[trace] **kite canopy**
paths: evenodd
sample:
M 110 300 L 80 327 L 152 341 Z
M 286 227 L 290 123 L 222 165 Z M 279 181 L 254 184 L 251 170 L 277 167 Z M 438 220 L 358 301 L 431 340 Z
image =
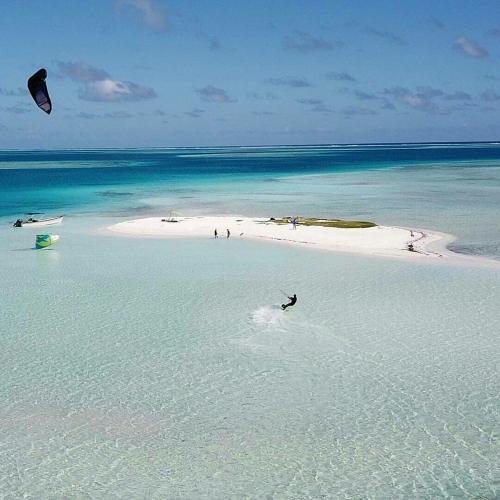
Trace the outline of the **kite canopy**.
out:
M 45 81 L 47 77 L 47 72 L 43 67 L 28 79 L 28 88 L 31 95 L 34 100 L 40 109 L 44 110 L 47 114 L 51 114 L 52 106 Z
M 58 241 L 59 239 L 59 235 L 44 234 L 42 235 L 36 235 L 36 245 L 35 245 L 37 249 L 45 248 L 52 245 Z

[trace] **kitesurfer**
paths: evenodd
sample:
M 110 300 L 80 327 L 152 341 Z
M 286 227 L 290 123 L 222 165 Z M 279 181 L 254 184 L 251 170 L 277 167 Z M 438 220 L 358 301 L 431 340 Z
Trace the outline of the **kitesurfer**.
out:
M 217 239 L 218 237 L 218 232 L 216 228 L 215 227 L 214 234 L 214 238 Z
M 231 234 L 229 229 L 227 229 L 227 239 L 231 238 L 230 237 L 230 233 Z
M 289 298 L 290 302 L 286 304 L 282 304 L 282 309 L 284 310 L 288 307 L 295 305 L 296 301 L 297 303 L 297 298 L 296 294 L 292 294 L 294 295 L 290 297 L 289 295 L 288 300 Z

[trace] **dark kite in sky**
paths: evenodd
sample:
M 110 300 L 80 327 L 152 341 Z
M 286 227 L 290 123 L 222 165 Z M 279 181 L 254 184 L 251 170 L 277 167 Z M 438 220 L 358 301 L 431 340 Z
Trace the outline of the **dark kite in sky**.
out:
M 46 69 L 42 68 L 29 78 L 28 83 L 28 88 L 31 95 L 34 100 L 40 109 L 44 110 L 47 114 L 51 114 L 52 106 L 45 81 L 47 77 L 47 73 Z

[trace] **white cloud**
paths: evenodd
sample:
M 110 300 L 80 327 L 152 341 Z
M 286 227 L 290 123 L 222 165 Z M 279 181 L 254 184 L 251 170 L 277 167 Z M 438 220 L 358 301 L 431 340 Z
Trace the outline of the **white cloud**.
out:
M 382 95 L 393 97 L 398 102 L 402 103 L 411 108 L 425 112 L 436 114 L 448 114 L 454 111 L 468 109 L 476 107 L 474 103 L 464 101 L 472 101 L 472 96 L 464 91 L 456 90 L 452 93 L 446 92 L 441 89 L 428 86 L 417 86 L 415 90 L 402 87 L 385 88 Z M 457 102 L 452 106 L 443 104 L 451 101 Z
M 58 62 L 58 66 L 62 75 L 83 84 L 79 91 L 78 95 L 80 99 L 89 101 L 112 102 L 135 101 L 149 99 L 157 97 L 156 93 L 152 88 L 143 86 L 132 82 L 116 80 L 112 79 L 107 71 L 92 66 L 86 63 Z
M 482 92 L 481 97 L 483 100 L 491 102 L 500 100 L 500 94 L 491 89 Z
M 471 57 L 478 58 L 482 58 L 488 56 L 488 52 L 472 40 L 464 36 L 460 36 L 462 37 L 457 38 L 454 43 L 454 47 L 459 50 L 466 55 Z
M 427 104 L 426 100 L 422 97 L 418 95 L 407 94 L 409 95 L 404 95 L 400 96 L 401 101 L 412 107 L 422 107 Z
M 365 29 L 366 32 L 381 39 L 385 40 L 394 44 L 403 46 L 408 44 L 402 37 L 394 33 L 387 31 L 382 31 L 372 27 L 368 26 Z
M 360 100 L 375 100 L 380 98 L 377 95 L 370 93 L 365 92 L 365 91 L 358 90 L 354 92 L 354 95 Z
M 371 115 L 375 115 L 379 114 L 375 110 L 368 108 L 350 106 L 350 107 L 342 109 L 342 113 L 347 117 L 349 117 L 359 115 L 369 116 Z
M 112 102 L 135 101 L 143 100 L 153 98 L 157 96 L 155 92 L 152 88 L 146 87 L 130 82 L 124 82 L 107 78 L 107 79 L 90 82 L 86 84 L 84 88 L 80 90 L 79 96 L 81 100 Z
M 285 49 L 288 49 L 306 52 L 317 50 L 330 50 L 334 47 L 332 43 L 320 37 L 317 37 L 309 33 L 297 30 L 294 30 L 291 34 L 286 36 L 283 41 L 283 45 Z M 343 45 L 339 42 L 335 42 L 336 47 Z
M 258 100 L 276 100 L 280 99 L 272 92 L 260 93 L 253 92 L 248 94 L 248 97 Z
M 116 5 L 121 10 L 123 6 L 130 6 L 141 14 L 143 23 L 156 31 L 165 31 L 168 29 L 169 25 L 165 10 L 153 0 L 117 0 Z
M 203 109 L 198 108 L 194 108 L 190 111 L 188 111 L 184 112 L 184 114 L 193 118 L 197 118 L 201 117 L 204 112 L 205 114 L 205 110 Z
M 206 87 L 195 90 L 201 96 L 204 101 L 219 103 L 230 103 L 235 102 L 235 99 L 230 98 L 225 90 L 220 88 L 215 87 L 211 85 L 207 85 Z
M 385 89 L 383 93 L 388 96 L 392 96 L 400 102 L 412 108 L 425 111 L 435 111 L 437 108 L 436 104 L 433 102 L 433 98 L 438 97 L 443 95 L 443 92 L 438 89 L 434 89 L 429 87 L 417 87 L 417 91 L 413 91 L 407 88 L 399 87 L 395 87 L 393 88 Z
M 463 91 L 462 91 L 457 90 L 452 93 L 446 94 L 444 98 L 447 100 L 454 100 L 461 101 L 472 100 L 472 99 L 471 95 Z
M 345 81 L 356 82 L 356 79 L 351 75 L 345 72 L 337 72 L 331 71 L 333 72 L 330 72 L 325 75 L 328 79 L 332 80 L 341 81 Z
M 296 99 L 296 102 L 313 106 L 318 105 L 323 103 L 323 100 L 314 98 L 303 98 L 299 99 Z
M 123 111 L 114 111 L 114 112 L 102 114 L 98 114 L 85 112 L 80 112 L 75 115 L 67 115 L 68 118 L 78 118 L 91 120 L 96 119 L 110 118 L 113 119 L 123 119 L 130 118 L 134 115 Z
M 286 86 L 296 88 L 311 87 L 311 84 L 307 80 L 303 78 L 289 77 L 282 77 L 278 78 L 270 78 L 266 80 L 266 83 L 279 86 Z

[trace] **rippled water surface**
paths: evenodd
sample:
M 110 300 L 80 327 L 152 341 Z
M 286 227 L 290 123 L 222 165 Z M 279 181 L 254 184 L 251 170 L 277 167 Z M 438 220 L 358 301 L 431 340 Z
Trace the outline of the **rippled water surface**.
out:
M 500 404 L 498 393 L 500 358 L 500 271 L 493 269 L 443 266 L 346 255 L 246 241 L 238 238 L 181 240 L 138 239 L 107 235 L 97 229 L 128 218 L 169 212 L 254 215 L 297 214 L 367 219 L 382 223 L 439 230 L 456 234 L 455 250 L 500 258 L 500 159 L 497 145 L 393 145 L 389 146 L 156 150 L 138 151 L 14 152 L 0 154 L 0 366 L 0 498 L 64 499 L 69 498 L 274 499 L 335 498 L 498 498 L 500 494 Z M 35 228 L 12 229 L 8 223 L 25 212 L 67 213 L 56 247 L 34 251 Z M 282 312 L 283 293 L 298 293 L 297 306 Z
M 60 245 L 52 250 L 31 251 L 32 233 L 1 230 L 8 243 L 1 249 L 2 285 L 0 416 L 0 491 L 8 497 L 55 498 L 417 498 L 456 497 L 495 498 L 498 494 L 499 417 L 498 386 L 500 359 L 499 271 L 408 264 L 389 260 L 354 257 L 234 240 L 141 240 L 88 234 L 103 219 L 62 225 Z M 278 309 L 284 298 L 280 289 L 299 293 L 298 305 L 284 313 Z

